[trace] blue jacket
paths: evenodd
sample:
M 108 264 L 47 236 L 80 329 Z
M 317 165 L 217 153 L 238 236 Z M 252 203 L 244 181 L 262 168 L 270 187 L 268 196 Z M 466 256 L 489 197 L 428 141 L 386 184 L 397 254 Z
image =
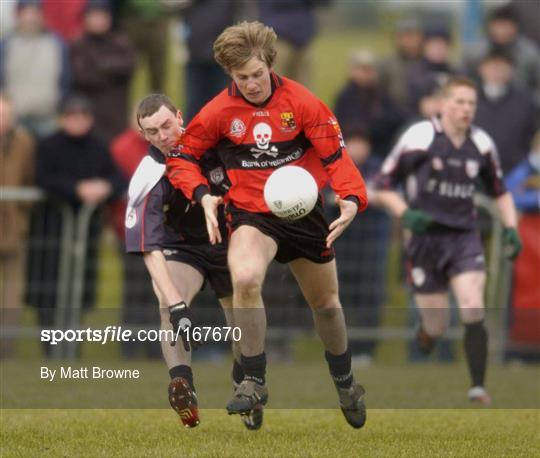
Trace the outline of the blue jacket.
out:
M 512 169 L 505 179 L 506 185 L 508 189 L 512 194 L 517 208 L 521 211 L 526 212 L 532 212 L 536 213 L 540 212 L 540 172 L 533 166 L 528 157 L 519 163 L 516 167 Z

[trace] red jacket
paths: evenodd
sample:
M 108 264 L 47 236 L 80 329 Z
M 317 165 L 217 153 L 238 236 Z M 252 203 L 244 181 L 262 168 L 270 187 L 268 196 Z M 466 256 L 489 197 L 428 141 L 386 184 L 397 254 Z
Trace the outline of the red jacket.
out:
M 225 199 L 236 207 L 252 212 L 270 212 L 263 199 L 264 185 L 269 175 L 277 168 L 284 165 L 295 165 L 305 168 L 314 176 L 320 191 L 329 180 L 332 188 L 340 197 L 357 200 L 361 211 L 367 207 L 367 195 L 364 182 L 359 172 L 347 154 L 339 126 L 334 116 L 327 106 L 300 84 L 272 73 L 272 96 L 263 107 L 252 105 L 243 98 L 234 83 L 207 104 L 188 126 L 180 141 L 178 149 L 171 152 L 167 160 L 169 180 L 189 198 L 199 200 L 208 191 L 207 182 L 201 173 L 198 161 L 206 150 L 215 146 L 232 184 Z

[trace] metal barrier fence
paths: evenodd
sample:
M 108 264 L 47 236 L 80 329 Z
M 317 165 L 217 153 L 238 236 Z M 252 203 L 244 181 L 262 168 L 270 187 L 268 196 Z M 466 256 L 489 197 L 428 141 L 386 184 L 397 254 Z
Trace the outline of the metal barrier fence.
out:
M 351 341 L 407 340 L 414 337 L 414 329 L 404 323 L 387 326 L 381 325 L 382 306 L 406 309 L 406 304 L 390 304 L 386 293 L 387 269 L 400 270 L 385 263 L 391 241 L 391 223 L 388 217 L 378 215 L 372 228 L 360 216 L 357 229 L 351 228 L 337 248 L 341 296 L 348 316 L 349 334 Z M 84 205 L 77 212 L 67 203 L 54 202 L 61 216 L 58 264 L 58 278 L 55 286 L 57 298 L 54 311 L 54 329 L 80 329 L 82 322 L 83 299 L 85 287 L 85 269 L 90 221 L 96 210 L 96 206 Z M 490 311 L 488 325 L 494 333 L 503 337 L 493 341 L 495 353 L 500 359 L 504 350 L 507 321 L 507 308 L 511 279 L 511 264 L 505 260 L 502 251 L 502 227 L 498 220 L 496 210 L 491 201 L 479 195 L 476 201 L 479 208 L 489 216 L 488 245 L 486 252 L 488 263 L 488 283 L 486 291 L 486 304 Z M 309 312 L 292 277 L 284 267 L 275 265 L 270 268 L 264 292 L 269 318 L 268 339 L 275 341 L 289 340 L 300 333 L 312 332 L 312 326 L 309 322 Z M 43 202 L 46 196 L 37 188 L 0 188 L 0 201 Z M 52 357 L 72 359 L 77 357 L 77 346 L 66 342 L 53 347 Z M 365 301 L 375 301 L 365 314 L 355 319 L 355 303 L 348 303 L 349 299 L 361 304 L 363 299 L 357 294 L 368 285 L 371 289 Z M 36 327 L 18 327 L 2 329 L 2 336 L 7 337 L 38 335 Z M 125 274 L 123 287 L 137 294 L 141 282 Z M 208 305 L 216 302 L 212 294 L 205 290 L 197 302 Z M 446 335 L 450 339 L 458 339 L 462 330 L 453 326 Z M 149 328 L 148 324 L 140 323 L 134 329 Z M 118 304 L 106 304 L 112 309 L 118 310 Z M 339 259 L 343 253 L 353 255 Z M 366 320 L 373 320 L 369 326 L 365 326 Z M 117 283 L 109 288 L 119 288 Z M 38 243 L 35 239 L 28 243 Z

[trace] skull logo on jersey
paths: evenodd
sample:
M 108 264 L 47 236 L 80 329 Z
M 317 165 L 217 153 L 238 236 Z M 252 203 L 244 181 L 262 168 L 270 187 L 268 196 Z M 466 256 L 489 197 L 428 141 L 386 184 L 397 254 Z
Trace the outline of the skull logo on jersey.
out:
M 272 129 L 268 124 L 264 123 L 259 123 L 254 126 L 253 132 L 253 136 L 258 148 L 262 150 L 268 150 L 272 136 Z

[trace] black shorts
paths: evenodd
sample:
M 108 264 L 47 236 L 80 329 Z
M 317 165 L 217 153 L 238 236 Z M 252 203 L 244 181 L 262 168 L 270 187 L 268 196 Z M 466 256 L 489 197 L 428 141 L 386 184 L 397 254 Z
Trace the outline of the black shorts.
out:
M 326 239 L 329 233 L 328 225 L 324 217 L 321 199 L 320 198 L 313 210 L 306 216 L 296 221 L 286 221 L 272 214 L 262 213 L 254 213 L 239 209 L 229 204 L 226 210 L 226 217 L 230 233 L 242 225 L 246 225 L 254 227 L 275 241 L 278 247 L 275 259 L 281 263 L 288 263 L 298 258 L 306 258 L 311 261 L 320 264 L 329 262 L 334 259 L 334 248 L 326 248 Z
M 209 282 L 216 295 L 220 299 L 232 295 L 232 284 L 230 274 L 227 263 L 227 244 L 222 244 L 215 246 L 208 244 L 193 244 L 179 247 L 162 249 L 167 261 L 175 261 L 187 264 L 199 271 L 205 280 Z
M 442 228 L 420 235 L 414 234 L 408 244 L 407 251 L 409 266 L 409 280 L 415 292 L 420 293 L 434 293 L 448 291 L 449 279 L 460 273 L 472 271 L 485 271 L 485 261 L 482 243 L 479 231 L 475 230 L 455 230 L 448 228 Z

